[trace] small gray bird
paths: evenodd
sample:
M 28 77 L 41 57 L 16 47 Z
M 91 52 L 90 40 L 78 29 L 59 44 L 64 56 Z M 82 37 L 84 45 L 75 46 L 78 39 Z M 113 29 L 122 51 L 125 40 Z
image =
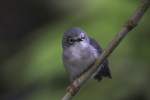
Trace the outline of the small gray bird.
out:
M 90 66 L 94 63 L 98 56 L 102 53 L 102 49 L 97 42 L 93 39 L 87 36 L 87 35 L 82 29 L 78 28 L 71 28 L 64 33 L 62 42 L 63 52 L 63 61 L 64 65 L 70 76 L 70 80 L 71 82 L 81 75 L 84 72 L 91 67 L 93 66 Z M 101 77 L 106 77 L 111 78 L 111 74 L 108 65 L 108 60 L 106 60 L 102 63 L 104 64 L 99 65 L 99 67 L 97 71 L 93 74 L 94 79 L 98 80 L 99 81 L 103 78 Z

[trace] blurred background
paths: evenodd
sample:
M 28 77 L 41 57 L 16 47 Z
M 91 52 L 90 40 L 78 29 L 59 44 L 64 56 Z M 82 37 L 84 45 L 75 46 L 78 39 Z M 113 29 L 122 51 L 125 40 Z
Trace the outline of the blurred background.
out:
M 96 39 L 100 43 L 103 48 L 105 48 L 109 42 L 133 13 L 140 2 L 136 0 L 65 0 L 1 0 L 0 3 L 0 69 L 0 100 L 60 100 L 65 93 L 65 89 L 69 83 L 67 74 L 63 66 L 61 57 L 62 51 L 61 43 L 63 32 L 71 27 L 80 27 L 88 33 L 88 35 Z M 83 87 L 78 95 L 73 100 L 150 100 L 150 18 L 150 9 L 145 15 L 138 26 L 125 38 L 108 59 L 110 63 L 110 67 L 113 79 L 105 79 L 98 83 L 97 81 L 93 80 L 88 81 Z

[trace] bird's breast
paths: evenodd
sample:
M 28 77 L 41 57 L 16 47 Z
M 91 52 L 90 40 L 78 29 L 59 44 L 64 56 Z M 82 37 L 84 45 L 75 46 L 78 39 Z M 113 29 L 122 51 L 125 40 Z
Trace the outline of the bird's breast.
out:
M 83 72 L 94 62 L 98 55 L 97 50 L 95 48 L 88 44 L 84 43 L 76 45 L 75 45 L 68 48 L 63 51 L 63 60 L 66 68 L 70 74 L 70 79 L 72 80 L 82 73 Z
M 71 47 L 64 51 L 64 56 L 66 60 L 67 63 L 71 66 L 73 66 L 77 68 L 79 67 L 80 69 L 80 67 L 84 68 L 88 67 L 92 62 L 93 64 L 93 62 L 97 57 L 97 51 L 91 46 L 85 43 L 77 45 Z

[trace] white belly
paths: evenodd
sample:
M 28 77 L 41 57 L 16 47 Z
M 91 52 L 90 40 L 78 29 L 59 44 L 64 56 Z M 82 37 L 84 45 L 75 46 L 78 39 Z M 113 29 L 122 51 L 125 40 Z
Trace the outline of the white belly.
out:
M 91 46 L 85 43 L 78 43 L 78 45 L 75 45 L 70 47 L 66 50 L 64 52 L 64 63 L 66 68 L 70 74 L 71 80 L 77 77 L 78 76 L 85 70 L 94 62 L 98 55 L 97 56 L 97 51 Z

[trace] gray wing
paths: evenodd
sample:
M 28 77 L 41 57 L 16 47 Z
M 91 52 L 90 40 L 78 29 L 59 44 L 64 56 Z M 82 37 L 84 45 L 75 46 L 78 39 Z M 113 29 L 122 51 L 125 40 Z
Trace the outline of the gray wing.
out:
M 105 60 L 104 61 L 101 65 L 100 64 L 98 70 L 94 77 L 94 79 L 98 80 L 99 81 L 103 78 L 101 77 L 106 77 L 111 78 L 111 75 L 109 67 L 108 60 L 107 59 Z M 102 52 L 102 48 L 100 46 L 94 39 L 90 38 L 90 44 L 95 48 L 96 48 L 97 51 L 100 55 Z

